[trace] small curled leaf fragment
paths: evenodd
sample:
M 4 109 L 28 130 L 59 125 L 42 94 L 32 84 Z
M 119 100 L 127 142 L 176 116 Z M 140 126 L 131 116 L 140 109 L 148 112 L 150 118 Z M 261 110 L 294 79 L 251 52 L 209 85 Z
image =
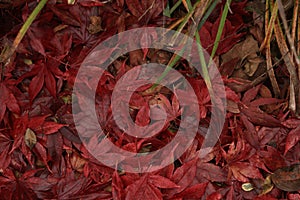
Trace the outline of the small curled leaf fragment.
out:
M 263 195 L 268 193 L 271 192 L 272 188 L 273 190 L 274 185 L 273 185 L 271 180 L 271 176 L 269 176 L 271 175 L 267 176 L 263 183 L 261 187 L 260 195 Z
M 251 183 L 245 183 L 242 185 L 242 189 L 247 192 L 251 192 L 254 188 L 255 190 L 259 195 L 260 196 L 267 194 L 272 190 L 274 186 L 271 180 L 271 175 L 268 175 L 264 180 L 262 179 L 252 179 Z
M 68 0 L 68 5 L 74 5 L 75 4 L 75 0 Z
M 34 147 L 37 142 L 36 134 L 29 128 L 27 128 L 25 135 L 25 144 L 31 149 Z
M 39 13 L 46 4 L 48 0 L 41 0 L 29 16 L 19 31 L 11 47 L 10 47 L 1 53 L 0 63 L 4 63 L 5 66 L 9 64 L 10 60 L 10 59 L 18 47 L 21 41 L 26 33 L 28 29 L 36 18 Z
M 101 24 L 102 20 L 101 17 L 97 16 L 91 16 L 90 18 L 91 22 L 88 28 L 89 33 L 92 34 L 96 34 L 102 31 L 103 31 L 103 27 L 102 29 Z
M 250 183 L 246 183 L 242 184 L 242 189 L 247 192 L 252 191 L 254 188 L 252 184 Z

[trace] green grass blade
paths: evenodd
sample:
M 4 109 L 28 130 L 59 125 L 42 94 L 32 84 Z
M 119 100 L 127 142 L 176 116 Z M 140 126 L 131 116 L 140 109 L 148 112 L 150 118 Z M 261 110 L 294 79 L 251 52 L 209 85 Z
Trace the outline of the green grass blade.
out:
M 220 3 L 220 1 L 213 1 L 211 5 L 209 7 L 205 13 L 198 26 L 198 30 L 202 29 L 201 28 L 207 20 L 208 18 L 211 14 L 215 8 L 218 3 Z
M 220 22 L 218 29 L 218 30 L 214 44 L 211 54 L 210 59 L 208 66 L 209 67 L 211 62 L 214 57 L 216 52 L 219 45 L 219 44 L 224 27 L 227 16 L 229 10 L 229 6 L 231 2 L 231 0 L 227 0 L 227 1 L 223 10 L 223 11 Z
M 214 94 L 211 80 L 209 74 L 208 70 L 208 66 L 205 60 L 205 59 L 202 46 L 201 44 L 200 37 L 199 33 L 196 33 L 197 48 L 200 61 L 202 72 L 203 78 L 207 86 L 210 96 L 210 97 L 213 102 L 214 98 Z
M 1 79 L 3 79 L 3 74 L 4 68 L 9 62 L 10 57 L 13 55 L 20 43 L 27 31 L 39 13 L 45 5 L 46 4 L 48 0 L 41 0 L 38 4 L 33 11 L 26 20 L 25 22 L 19 31 L 11 47 L 2 52 L 1 53 L 0 59 L 0 63 L 3 63 L 2 68 L 1 75 Z

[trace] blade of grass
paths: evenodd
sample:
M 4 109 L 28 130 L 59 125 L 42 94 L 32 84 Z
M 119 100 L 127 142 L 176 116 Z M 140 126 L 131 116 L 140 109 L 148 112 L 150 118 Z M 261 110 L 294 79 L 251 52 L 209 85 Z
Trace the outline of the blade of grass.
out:
M 204 1 L 197 1 L 192 8 L 190 8 L 189 12 L 187 14 L 184 18 L 180 25 L 179 26 L 177 30 L 178 34 L 174 34 L 173 38 L 172 39 L 170 44 L 172 45 L 174 40 L 175 42 L 177 38 L 180 33 L 182 33 L 183 28 L 185 27 L 189 20 L 190 19 L 191 19 L 193 15 L 196 11 L 196 10 L 201 9 L 201 5 L 202 6 L 206 3 L 210 1 L 208 0 Z
M 203 77 L 210 91 L 211 89 L 212 91 L 212 86 L 210 78 L 207 69 L 210 65 L 216 51 L 218 47 L 227 16 L 231 0 L 228 0 L 225 5 L 220 22 L 213 49 L 213 52 L 210 58 L 208 65 L 206 65 L 204 56 L 201 48 L 203 47 L 198 47 L 198 52 L 200 56 L 200 61 L 202 65 Z M 202 17 L 203 13 L 200 12 L 198 18 L 199 16 L 198 22 L 195 27 L 197 27 L 196 29 L 192 27 L 190 33 L 190 37 L 194 37 L 196 32 L 197 28 L 202 26 L 203 25 L 215 7 L 217 5 L 218 1 L 214 1 L 211 5 L 210 2 L 211 1 L 207 1 L 205 5 L 206 9 L 203 12 L 208 9 L 208 15 L 207 13 L 204 20 Z M 162 74 L 157 80 L 155 84 L 150 88 L 153 89 L 158 86 L 158 85 L 169 72 L 176 63 L 180 58 L 181 57 L 177 54 L 173 56 L 166 69 Z M 186 15 L 184 19 L 180 25 L 177 31 L 181 33 L 182 29 L 193 14 L 195 13 L 196 9 L 200 4 L 200 2 L 197 2 L 194 6 L 189 8 L 190 12 Z M 200 38 L 199 34 L 196 34 L 196 39 L 198 43 L 201 46 L 200 42 Z M 215 98 L 213 96 L 213 92 L 211 91 L 210 92 L 211 98 Z M 191 4 L 190 0 L 187 0 L 187 4 L 191 6 Z M 201 22 L 203 24 L 199 26 Z
M 177 1 L 175 5 L 170 9 L 170 14 L 171 14 L 178 8 L 182 1 L 183 0 L 178 0 L 180 1 Z
M 294 42 L 290 33 L 286 18 L 286 16 L 285 12 L 284 7 L 281 0 L 279 0 L 277 1 L 278 5 L 279 14 L 282 20 L 283 25 L 287 39 L 288 42 L 290 47 L 291 52 L 294 57 L 298 70 L 300 67 L 300 61 L 297 54 L 295 47 Z M 300 73 L 299 76 L 300 78 Z
M 198 29 L 197 29 L 199 22 L 200 24 L 201 18 L 202 18 L 210 3 L 210 0 L 206 0 L 208 1 L 200 1 L 202 2 L 198 4 L 194 12 L 193 17 L 193 24 L 191 24 L 188 28 L 188 35 L 190 38 L 194 38 L 196 33 Z M 186 55 L 190 55 L 191 51 L 191 44 L 186 43 L 185 46 L 186 49 L 185 50 Z M 192 9 L 192 5 L 190 1 L 191 0 L 186 0 L 187 5 L 189 5 L 189 8 L 187 9 L 191 10 Z
M 163 15 L 169 17 L 171 17 L 170 8 L 169 1 L 167 1 L 166 6 L 163 12 Z
M 5 51 L 0 59 L 0 63 L 3 63 L 3 68 L 9 63 L 10 59 L 11 56 L 13 55 L 21 41 L 34 20 L 35 20 L 38 14 L 42 9 L 44 7 L 48 0 L 41 0 L 38 4 L 33 11 L 26 20 L 25 22 L 19 31 L 12 45 L 9 49 L 10 50 Z M 2 68 L 2 72 L 3 74 L 3 70 Z
M 298 38 L 297 42 L 298 40 L 297 45 L 297 53 L 299 56 L 299 60 L 300 58 L 300 15 L 298 15 L 298 24 L 297 27 L 298 27 L 297 31 L 298 29 L 297 34 L 297 40 Z M 300 69 L 299 70 L 300 72 Z
M 197 18 L 198 18 L 196 23 L 198 23 L 194 25 L 195 30 L 193 30 L 193 26 L 191 31 L 193 35 L 194 37 L 195 35 L 199 59 L 201 65 L 202 75 L 208 89 L 211 100 L 211 101 L 215 101 L 215 95 L 213 91 L 212 83 L 209 75 L 207 63 L 206 63 L 202 45 L 201 44 L 200 35 L 198 29 L 199 31 L 199 26 L 201 22 L 201 18 L 203 22 L 203 20 L 201 10 L 200 13 L 195 13 L 195 15 L 199 14 L 198 15 L 200 16 L 195 16 Z M 205 9 L 208 10 L 211 8 L 215 8 L 215 5 L 217 4 L 207 5 L 206 3 L 207 8 Z M 206 21 L 209 15 L 207 15 Z M 211 9 L 211 13 L 212 11 L 214 9 Z M 189 1 L 191 0 L 186 0 Z M 203 12 L 205 12 L 204 10 Z M 204 22 L 203 23 L 204 25 Z
M 171 15 L 182 3 L 185 4 L 185 1 L 186 0 L 182 1 L 184 0 L 178 0 L 173 6 L 172 8 L 169 7 L 169 3 L 168 3 L 166 8 L 163 12 L 164 15 L 170 17 L 171 17 Z M 190 6 L 188 5 L 192 6 L 190 5 L 192 4 L 186 4 L 185 7 L 187 8 Z M 189 11 L 191 10 L 187 9 L 188 13 Z
M 205 12 L 208 8 L 211 2 L 209 0 L 207 1 L 203 1 L 201 4 L 197 5 L 197 9 L 195 10 L 194 15 L 195 21 L 194 19 L 194 24 L 190 26 L 188 30 L 189 36 L 189 37 L 194 38 L 196 31 L 197 33 L 198 27 L 198 26 Z M 189 2 L 190 2 L 190 0 L 186 0 Z
M 199 31 L 207 20 L 208 18 L 211 14 L 215 8 L 217 4 L 221 2 L 222 1 L 213 1 L 212 3 L 208 8 L 200 22 L 198 26 L 198 29 Z
M 289 71 L 290 77 L 290 86 L 289 103 L 289 107 L 291 111 L 297 114 L 298 113 L 299 115 L 299 105 L 297 108 L 297 104 L 299 104 L 298 99 L 299 101 L 299 81 L 294 63 L 293 62 L 293 57 L 291 52 L 289 51 L 287 43 L 286 43 L 284 34 L 280 25 L 279 19 L 278 16 L 274 26 L 274 31 L 276 39 L 279 49 L 284 61 L 288 71 Z M 276 2 L 273 4 L 277 4 L 277 0 Z
M 168 64 L 168 65 L 165 70 L 160 77 L 159 76 L 156 82 L 156 83 L 149 89 L 154 90 L 154 88 L 158 86 L 158 85 L 169 72 L 180 58 L 182 58 L 178 55 L 182 55 L 188 45 L 184 45 L 183 49 L 180 50 L 177 54 L 175 53 Z M 181 32 L 183 28 L 187 23 L 188 21 L 197 10 L 195 9 L 200 9 L 203 2 L 201 1 L 199 1 L 192 7 L 188 13 L 184 18 L 181 23 L 177 31 L 178 34 L 174 34 L 174 35 L 170 43 L 172 46 L 172 41 L 176 41 L 176 39 Z M 188 5 L 191 5 L 191 2 L 188 0 L 189 1 Z M 186 42 L 184 41 L 180 42 L 183 44 Z M 194 34 L 196 33 L 193 33 L 192 37 L 194 37 Z M 205 1 L 208 2 L 210 1 Z M 197 23 L 196 26 L 197 28 Z M 200 19 L 199 20 L 200 22 Z
M 190 1 L 186 0 L 182 0 L 182 2 L 184 6 L 189 13 L 190 9 L 192 9 L 192 5 Z
M 265 34 L 266 35 L 264 39 L 264 40 L 261 45 L 260 50 L 261 51 L 265 48 L 266 44 L 270 43 L 271 36 L 273 31 L 273 26 L 274 28 L 275 21 L 277 17 L 278 9 L 277 3 L 275 4 L 274 5 L 272 9 L 271 16 L 271 17 L 267 27 L 267 30 Z
M 206 84 L 209 91 L 210 96 L 213 101 L 214 97 L 214 94 L 211 81 L 208 70 L 207 64 L 205 60 L 204 54 L 202 49 L 203 49 L 201 44 L 200 37 L 199 33 L 196 33 L 197 48 L 200 61 L 202 71 L 203 75 L 203 78 Z
M 294 44 L 294 42 L 292 39 L 287 22 L 285 12 L 284 7 L 281 0 L 277 0 L 278 8 L 280 17 L 281 17 L 287 40 L 287 41 L 289 44 L 290 49 L 285 51 L 290 52 L 289 58 L 292 66 L 290 67 L 294 69 L 291 71 L 290 71 L 288 66 L 287 65 L 291 78 L 292 82 L 291 83 L 291 87 L 293 87 L 295 94 L 294 92 L 293 98 L 295 106 L 293 109 L 295 109 L 296 113 L 296 116 L 300 118 L 300 101 L 299 94 L 300 90 L 299 83 L 299 78 L 300 74 L 299 73 L 297 78 L 296 68 L 300 69 L 300 61 L 297 54 Z M 285 45 L 287 49 L 287 45 L 285 43 Z M 294 76 L 294 77 L 292 80 L 292 76 Z M 294 55 L 294 60 L 293 58 Z M 296 74 L 291 74 L 294 73 Z M 298 79 L 296 80 L 293 79 Z
M 271 52 L 271 48 L 270 44 L 271 34 L 273 31 L 274 24 L 275 20 L 273 20 L 273 18 L 275 19 L 275 14 L 277 17 L 277 13 L 272 12 L 270 23 L 269 22 L 269 0 L 267 0 L 266 3 L 265 22 L 265 34 L 267 39 L 264 41 L 266 41 L 264 45 L 266 49 L 266 60 L 268 76 L 269 76 L 274 93 L 275 97 L 278 98 L 280 94 L 280 91 L 276 78 L 272 64 Z M 272 29 L 270 28 L 271 26 L 272 28 Z
M 182 55 L 185 49 L 186 48 L 184 48 L 180 50 L 179 54 L 174 54 L 174 55 L 171 59 L 163 73 L 161 75 L 156 81 L 156 83 L 150 88 L 153 89 L 158 86 L 161 81 L 165 78 L 170 71 L 175 65 L 177 62 L 178 61 L 180 60 L 181 56 L 178 55 L 181 55 Z
M 299 11 L 299 1 L 295 1 L 293 13 L 292 28 L 292 40 L 295 41 L 296 36 L 297 24 L 297 20 L 299 13 L 300 9 Z M 300 74 L 300 68 L 299 70 L 299 76 Z M 299 55 L 299 52 L 298 53 Z
M 222 34 L 224 27 L 228 12 L 230 8 L 231 0 L 227 0 L 225 4 L 225 6 L 223 10 L 220 22 L 218 29 L 218 30 L 214 44 L 211 54 L 208 66 L 209 67 L 214 57 L 216 52 L 219 45 L 219 44 Z

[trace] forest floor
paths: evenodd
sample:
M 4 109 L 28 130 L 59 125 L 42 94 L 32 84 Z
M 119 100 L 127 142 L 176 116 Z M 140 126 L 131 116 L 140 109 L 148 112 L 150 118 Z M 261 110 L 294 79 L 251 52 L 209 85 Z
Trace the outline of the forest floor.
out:
M 105 1 L 95 0 L 0 0 L 0 195 L 0 200 L 33 199 L 109 199 L 145 200 L 162 199 L 210 199 L 300 199 L 300 42 L 300 27 L 299 0 L 266 1 L 254 0 L 201 1 L 187 0 L 109 0 Z

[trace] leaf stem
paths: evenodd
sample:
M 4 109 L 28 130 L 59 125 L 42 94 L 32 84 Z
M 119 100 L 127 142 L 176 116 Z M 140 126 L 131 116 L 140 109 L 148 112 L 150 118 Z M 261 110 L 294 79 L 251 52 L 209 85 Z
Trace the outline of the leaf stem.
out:
M 37 16 L 42 9 L 44 7 L 48 0 L 41 0 L 38 4 L 33 11 L 26 20 L 25 22 L 19 31 L 11 47 L 5 52 L 4 51 L 2 55 L 0 58 L 0 63 L 3 63 L 2 68 L 1 75 L 2 73 L 1 78 L 3 78 L 4 68 L 10 62 L 9 58 L 13 55 L 21 41 L 29 28 L 34 20 L 35 20 Z

